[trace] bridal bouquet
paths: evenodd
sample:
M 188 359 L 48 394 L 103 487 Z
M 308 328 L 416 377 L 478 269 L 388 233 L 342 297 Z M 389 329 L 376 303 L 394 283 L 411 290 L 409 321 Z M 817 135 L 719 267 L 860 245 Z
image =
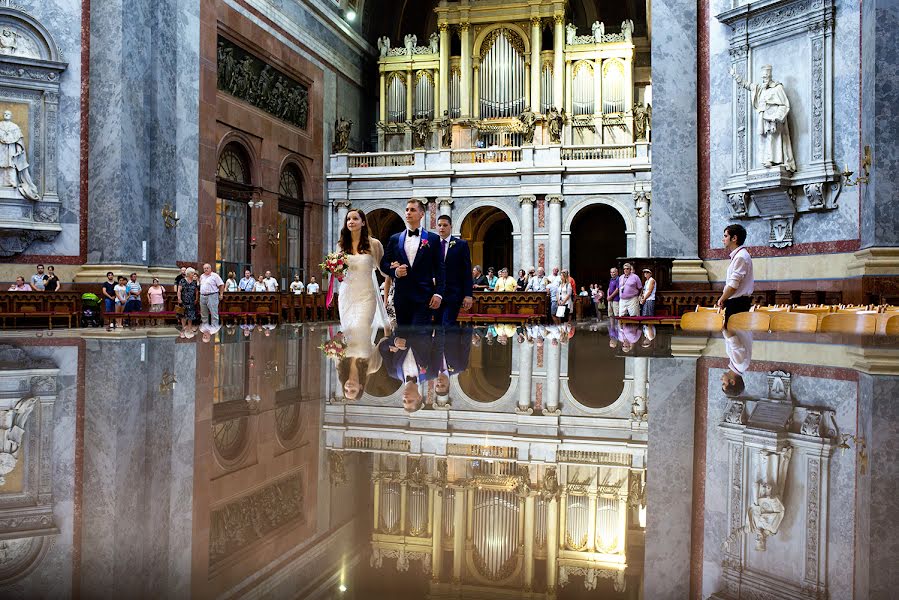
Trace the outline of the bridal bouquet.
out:
M 341 337 L 329 340 L 318 348 L 322 351 L 326 358 L 333 359 L 338 359 L 343 358 L 347 345 Z
M 328 288 L 326 300 L 326 305 L 329 309 L 332 302 L 334 293 L 334 281 L 342 282 L 349 267 L 348 263 L 347 256 L 343 251 L 329 253 L 325 257 L 324 262 L 319 264 L 323 273 L 331 275 Z

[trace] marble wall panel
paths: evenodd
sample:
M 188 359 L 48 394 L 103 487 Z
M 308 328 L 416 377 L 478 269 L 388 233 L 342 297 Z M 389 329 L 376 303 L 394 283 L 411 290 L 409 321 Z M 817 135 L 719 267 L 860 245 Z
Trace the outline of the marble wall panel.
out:
M 899 245 L 899 210 L 893 196 L 899 184 L 899 92 L 899 7 L 894 0 L 876 0 L 862 3 L 862 102 L 861 135 L 862 145 L 868 144 L 872 146 L 873 160 L 871 182 L 859 190 L 862 195 L 862 247 Z M 855 155 L 850 155 L 850 165 L 858 164 Z
M 647 505 L 647 518 L 645 536 L 645 562 L 653 567 L 644 571 L 643 591 L 646 598 L 688 598 L 690 588 L 690 548 L 692 513 L 694 415 L 697 389 L 695 359 L 650 359 L 648 392 Z
M 57 189 L 60 202 L 60 221 L 63 231 L 51 242 L 36 242 L 26 250 L 27 254 L 50 255 L 78 255 L 80 251 L 80 190 L 81 82 L 81 0 L 24 0 L 13 3 L 39 20 L 50 32 L 59 48 L 62 60 L 69 64 L 60 79 L 60 90 L 56 155 L 58 167 Z
M 697 4 L 675 0 L 660 0 L 652 4 L 652 38 L 653 126 L 653 162 L 652 166 L 653 200 L 651 223 L 653 234 L 652 249 L 653 255 L 678 258 L 698 256 L 698 165 L 697 142 L 698 123 L 697 108 Z
M 709 48 L 710 160 L 710 207 L 709 236 L 711 249 L 722 248 L 721 231 L 732 221 L 722 189 L 733 170 L 733 119 L 731 105 L 734 84 L 729 74 L 731 58 L 728 52 L 729 28 L 716 19 L 715 15 L 733 6 L 730 0 L 711 0 L 709 15 Z M 835 26 L 833 40 L 833 157 L 838 165 L 855 164 L 858 147 L 858 124 L 859 106 L 857 90 L 859 85 L 859 4 L 848 0 L 835 0 Z M 758 81 L 761 64 L 772 64 L 774 79 L 783 83 L 791 103 L 790 123 L 793 150 L 800 167 L 809 160 L 810 136 L 807 123 L 810 106 L 808 36 L 803 33 L 753 51 L 750 75 L 753 81 Z M 820 242 L 857 239 L 859 223 L 859 188 L 844 188 L 839 198 L 837 210 L 818 214 L 802 214 L 794 223 L 794 243 Z M 760 219 L 740 220 L 748 230 L 747 246 L 768 246 L 769 223 Z M 746 135 L 756 135 L 756 116 L 750 111 L 751 130 Z M 654 172 L 658 161 L 657 143 L 654 143 Z M 751 164 L 757 165 L 757 156 L 753 156 Z

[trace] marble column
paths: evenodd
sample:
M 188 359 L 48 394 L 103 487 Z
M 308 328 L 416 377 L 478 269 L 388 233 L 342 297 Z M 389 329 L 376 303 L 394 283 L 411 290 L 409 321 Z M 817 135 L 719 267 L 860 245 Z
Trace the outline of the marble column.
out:
M 546 357 L 546 393 L 543 411 L 544 415 L 556 415 L 560 414 L 559 404 L 560 400 L 561 347 L 557 340 L 547 341 L 544 346 Z
M 546 526 L 547 536 L 546 546 L 547 550 L 546 571 L 546 580 L 547 592 L 554 595 L 556 590 L 558 571 L 557 560 L 560 543 L 559 522 L 559 500 L 556 498 L 551 498 L 547 503 L 547 522 Z
M 460 24 L 461 55 L 460 62 L 460 116 L 463 118 L 470 118 L 472 114 L 471 92 L 472 88 L 471 82 L 472 76 L 471 45 L 469 34 L 469 22 L 464 22 Z
M 517 414 L 533 414 L 533 408 L 531 405 L 532 392 L 533 358 L 533 343 L 525 341 L 519 347 L 518 403 L 516 409 Z
M 541 63 L 540 54 L 542 43 L 542 34 L 541 21 L 540 17 L 531 17 L 531 38 L 530 42 L 531 46 L 530 73 L 530 109 L 535 112 L 540 112 L 541 98 L 541 92 L 540 88 L 541 78 Z
M 565 38 L 564 23 L 564 13 L 555 13 L 554 19 L 553 88 L 553 102 L 558 107 L 563 106 L 564 79 L 563 74 L 565 64 L 564 57 Z
M 454 202 L 452 198 L 448 197 L 439 197 L 436 199 L 438 208 L 438 217 L 441 215 L 446 215 L 452 219 L 452 207 Z
M 520 265 L 526 269 L 535 266 L 534 249 L 534 205 L 536 201 L 536 196 L 532 195 L 521 195 L 519 199 L 521 210 L 521 248 L 522 252 Z
M 431 573 L 433 580 L 438 581 L 441 575 L 442 563 L 443 507 L 443 487 L 433 486 L 431 488 L 433 499 L 432 505 L 433 509 L 433 516 L 430 520 L 431 533 L 432 537 L 431 568 Z
M 339 240 L 341 231 L 344 225 L 349 208 L 350 208 L 351 203 L 345 200 L 343 201 L 338 201 L 334 203 L 336 209 L 335 232 L 335 241 Z
M 651 213 L 650 208 L 650 203 L 651 197 L 649 192 L 641 190 L 635 191 L 633 195 L 635 204 L 636 224 L 635 239 L 635 256 L 639 258 L 650 257 L 649 225 L 650 217 Z
M 466 531 L 465 530 L 465 506 L 466 490 L 461 487 L 456 487 L 454 492 L 453 515 L 453 583 L 461 582 L 463 564 L 465 548 Z
M 450 37 L 447 23 L 438 23 L 439 37 L 439 102 L 438 111 L 434 118 L 441 118 L 444 111 L 448 110 L 449 70 Z
M 529 591 L 533 588 L 534 572 L 534 555 L 535 533 L 535 500 L 533 492 L 529 492 L 525 499 L 524 514 L 524 587 L 525 591 Z
M 698 257 L 698 142 L 697 41 L 696 28 L 698 3 L 678 0 L 654 0 L 653 5 L 653 36 L 651 40 L 652 64 L 651 71 L 653 87 L 653 145 L 652 174 L 653 186 L 658 192 L 654 198 L 653 222 L 653 251 L 656 256 L 693 259 Z
M 561 206 L 564 198 L 560 195 L 551 194 L 546 196 L 546 200 L 549 205 L 549 213 L 548 226 L 549 232 L 546 273 L 550 274 L 553 268 L 562 267 L 562 227 Z
M 480 88 L 479 79 L 479 59 L 476 57 L 473 61 L 472 71 L 473 83 L 472 87 L 473 91 L 471 101 L 471 116 L 474 118 L 480 118 L 479 101 Z

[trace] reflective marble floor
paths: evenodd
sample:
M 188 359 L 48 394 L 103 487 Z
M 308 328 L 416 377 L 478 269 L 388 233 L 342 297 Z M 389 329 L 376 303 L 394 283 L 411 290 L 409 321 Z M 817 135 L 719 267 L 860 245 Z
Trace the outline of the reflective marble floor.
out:
M 693 599 L 893 598 L 899 586 L 899 344 L 896 339 L 736 335 L 693 336 L 665 329 L 611 326 L 604 322 L 569 328 L 499 326 L 450 332 L 427 330 L 340 334 L 335 326 L 284 326 L 274 329 L 227 328 L 190 337 L 173 329 L 4 333 L 0 345 L 0 598 L 144 598 L 499 599 L 510 598 Z

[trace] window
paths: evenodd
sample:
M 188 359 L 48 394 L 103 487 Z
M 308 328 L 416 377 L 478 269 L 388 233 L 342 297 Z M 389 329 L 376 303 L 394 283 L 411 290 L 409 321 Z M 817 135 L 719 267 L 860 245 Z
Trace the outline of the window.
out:
M 249 162 L 246 153 L 240 145 L 232 142 L 225 147 L 220 156 L 217 171 L 216 234 L 216 270 L 224 279 L 229 271 L 233 271 L 240 276 L 249 265 L 249 250 L 250 214 L 247 202 L 252 199 L 252 192 Z
M 301 279 L 305 284 L 303 241 L 303 214 L 304 204 L 302 190 L 302 176 L 297 166 L 289 163 L 282 172 L 279 185 L 279 234 L 278 241 L 279 249 L 278 272 L 282 290 L 288 288 L 295 275 L 299 274 Z

